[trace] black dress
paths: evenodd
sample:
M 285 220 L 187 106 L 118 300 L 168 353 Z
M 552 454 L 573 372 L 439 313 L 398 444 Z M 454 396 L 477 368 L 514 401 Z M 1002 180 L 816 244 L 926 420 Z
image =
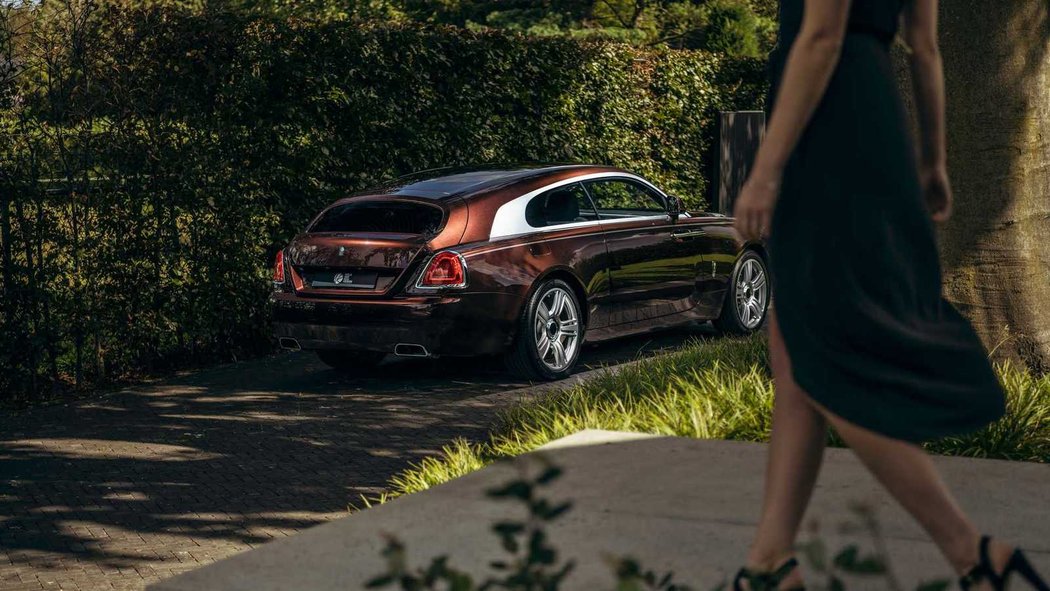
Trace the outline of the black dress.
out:
M 903 0 L 854 0 L 840 60 L 826 92 L 787 166 L 769 234 L 775 308 L 797 383 L 818 403 L 849 422 L 891 437 L 917 442 L 976 430 L 1004 414 L 1004 395 L 984 348 L 969 323 L 941 296 L 941 274 L 933 224 L 924 206 L 914 148 L 888 50 L 896 34 Z M 790 46 L 799 31 L 805 0 L 782 0 L 780 10 L 780 42 L 771 56 L 772 87 L 770 104 L 775 110 L 775 96 Z

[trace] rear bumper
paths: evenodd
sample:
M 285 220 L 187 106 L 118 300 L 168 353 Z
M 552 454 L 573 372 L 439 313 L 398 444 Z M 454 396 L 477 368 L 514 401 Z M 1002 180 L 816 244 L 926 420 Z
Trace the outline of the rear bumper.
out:
M 356 300 L 303 298 L 291 293 L 273 293 L 270 298 L 275 338 L 294 338 L 301 348 L 310 350 L 325 349 L 366 350 L 393 353 L 397 344 L 415 344 L 424 346 L 430 354 L 444 356 L 468 356 L 501 353 L 510 345 L 521 304 L 520 299 L 510 294 L 496 293 L 463 293 L 382 300 Z

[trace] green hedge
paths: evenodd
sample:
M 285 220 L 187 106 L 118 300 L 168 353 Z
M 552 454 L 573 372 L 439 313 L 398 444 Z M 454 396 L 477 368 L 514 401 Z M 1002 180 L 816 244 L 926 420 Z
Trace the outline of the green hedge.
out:
M 23 20 L 33 25 L 14 37 L 0 38 L 0 63 L 15 63 L 21 71 L 0 94 L 0 216 L 3 304 L 0 320 L 0 391 L 15 396 L 127 377 L 135 373 L 269 350 L 265 305 L 271 256 L 321 207 L 337 197 L 396 175 L 433 167 L 484 162 L 570 161 L 618 164 L 644 174 L 698 207 L 704 203 L 717 110 L 761 107 L 764 90 L 763 64 L 702 53 L 644 50 L 623 45 L 408 26 L 308 22 L 162 9 L 98 9 L 72 26 L 69 15 L 46 2 L 31 13 L 3 9 L 6 31 Z

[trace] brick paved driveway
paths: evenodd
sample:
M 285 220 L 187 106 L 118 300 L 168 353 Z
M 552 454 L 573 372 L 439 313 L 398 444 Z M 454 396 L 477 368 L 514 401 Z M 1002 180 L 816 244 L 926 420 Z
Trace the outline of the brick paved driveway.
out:
M 523 386 L 509 380 L 494 361 L 391 361 L 366 376 L 348 378 L 326 368 L 311 355 L 303 352 L 236 364 L 131 389 L 90 401 L 32 409 L 0 418 L 0 590 L 75 589 L 141 589 L 148 583 L 343 515 L 360 496 L 379 492 L 390 476 L 457 437 L 482 438 L 497 408 L 478 397 Z M 618 362 L 678 344 L 709 329 L 700 328 L 630 339 L 585 350 L 582 361 L 589 366 Z

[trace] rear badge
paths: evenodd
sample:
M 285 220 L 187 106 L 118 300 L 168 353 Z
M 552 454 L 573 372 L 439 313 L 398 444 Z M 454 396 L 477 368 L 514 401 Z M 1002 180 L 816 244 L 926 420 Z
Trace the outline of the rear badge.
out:
M 335 284 L 352 283 L 352 274 L 348 273 L 344 274 L 345 273 L 337 273 L 334 277 L 333 281 Z
M 344 246 L 340 246 L 338 249 L 338 256 L 344 256 L 345 254 L 345 250 L 346 250 Z

